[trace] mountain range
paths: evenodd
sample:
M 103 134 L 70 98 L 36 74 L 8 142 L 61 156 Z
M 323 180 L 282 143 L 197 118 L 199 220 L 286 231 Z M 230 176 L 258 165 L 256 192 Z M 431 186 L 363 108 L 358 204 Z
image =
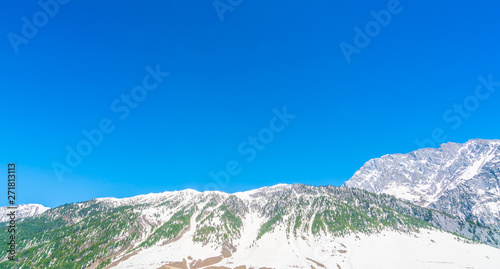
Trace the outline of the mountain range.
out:
M 500 237 L 498 215 L 500 142 L 496 140 L 471 140 L 464 144 L 448 143 L 437 149 L 423 149 L 407 154 L 393 154 L 369 161 L 342 186 L 311 186 L 300 184 L 284 184 L 231 194 L 217 191 L 200 192 L 188 190 L 142 195 L 129 198 L 100 198 L 80 203 L 68 204 L 45 211 L 35 210 L 18 223 L 18 243 L 17 268 L 235 268 L 336 268 L 500 268 Z M 12 268 L 4 253 L 0 253 L 0 268 Z M 1 232 L 0 241 L 6 242 L 8 234 Z

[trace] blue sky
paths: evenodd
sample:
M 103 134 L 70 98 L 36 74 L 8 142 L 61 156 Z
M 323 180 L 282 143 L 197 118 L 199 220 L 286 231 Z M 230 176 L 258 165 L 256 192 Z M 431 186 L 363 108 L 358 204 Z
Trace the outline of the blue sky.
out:
M 499 139 L 500 133 L 498 108 L 500 103 L 500 61 L 498 29 L 498 1 L 440 1 L 290 1 L 121 1 L 117 3 L 103 3 L 96 1 L 43 1 L 45 8 L 33 1 L 10 1 L 0 11 L 0 53 L 0 80 L 2 87 L 0 163 L 6 173 L 8 161 L 17 163 L 18 203 L 40 203 L 51 207 L 101 197 L 126 197 L 141 194 L 191 188 L 199 190 L 212 189 L 233 192 L 282 183 L 302 183 L 316 185 L 340 185 L 369 159 L 392 153 L 403 153 L 447 141 L 464 142 L 472 138 Z M 79 144 L 85 156 L 71 164 L 67 162 L 68 147 L 76 151 Z M 102 121 L 107 132 L 94 136 L 95 144 L 81 132 L 99 128 Z M 136 97 L 129 106 L 122 97 L 133 93 Z M 284 109 L 293 116 L 284 120 L 277 117 Z M 346 57 L 341 45 L 356 50 Z

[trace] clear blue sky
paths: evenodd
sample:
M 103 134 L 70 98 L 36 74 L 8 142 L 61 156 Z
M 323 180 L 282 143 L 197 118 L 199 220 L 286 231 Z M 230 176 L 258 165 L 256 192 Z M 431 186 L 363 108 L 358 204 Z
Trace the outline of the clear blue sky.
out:
M 500 87 L 487 89 L 477 77 L 500 81 L 500 39 L 498 33 L 498 1 L 400 1 L 399 5 L 392 1 L 231 1 L 235 5 L 219 16 L 212 1 L 120 1 L 72 1 L 43 8 L 34 1 L 7 1 L 0 10 L 0 65 L 1 105 L 0 162 L 6 178 L 7 162 L 16 161 L 18 178 L 18 203 L 40 203 L 50 207 L 101 197 L 126 197 L 141 194 L 191 188 L 201 190 L 208 188 L 232 192 L 281 183 L 301 183 L 317 185 L 340 185 L 369 159 L 392 153 L 405 153 L 422 147 L 414 141 L 432 138 L 435 129 L 437 140 L 463 142 L 473 138 L 500 139 Z M 114 128 L 73 168 L 66 163 L 67 145 L 73 149 L 86 138 L 82 131 L 98 128 L 102 119 Z M 147 85 L 158 86 L 125 115 L 122 94 L 131 94 L 133 87 L 142 85 L 145 77 Z M 170 74 L 157 85 L 145 67 L 155 68 Z M 287 125 L 273 119 L 284 107 L 295 116 Z M 215 181 L 209 174 L 227 171 L 229 162 L 230 180 Z M 267 143 L 251 146 L 247 136 L 258 136 L 259 131 Z M 346 59 L 340 44 L 347 44 L 356 50 Z M 54 171 L 54 162 L 68 167 L 59 178 Z M 454 105 L 465 103 L 470 111 L 455 112 Z M 229 2 L 222 0 L 216 3 L 220 14 Z M 355 26 L 365 33 L 367 25 L 372 37 L 356 34 Z M 279 131 L 270 133 L 270 120 Z M 372 11 L 383 21 L 376 23 Z M 4 196 L 0 205 L 7 204 Z

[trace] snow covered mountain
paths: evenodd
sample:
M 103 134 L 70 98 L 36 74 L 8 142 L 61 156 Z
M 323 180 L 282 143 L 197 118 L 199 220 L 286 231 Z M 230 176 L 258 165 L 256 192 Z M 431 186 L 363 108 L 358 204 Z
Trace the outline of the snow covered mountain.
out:
M 17 206 L 16 215 L 16 220 L 19 220 L 28 217 L 32 217 L 41 214 L 46 211 L 50 209 L 51 208 L 38 204 L 23 204 Z M 0 207 L 0 222 L 6 222 L 10 220 L 9 216 L 6 215 L 11 211 L 11 210 L 6 207 Z
M 346 186 L 359 188 L 376 193 L 387 193 L 425 207 L 447 212 L 462 219 L 477 222 L 483 225 L 500 225 L 500 140 L 489 140 L 475 139 L 462 144 L 454 143 L 442 144 L 440 148 L 430 148 L 422 149 L 406 154 L 390 154 L 369 161 L 346 182 Z
M 143 195 L 124 199 L 104 198 L 54 208 L 41 215 L 26 219 L 18 224 L 19 268 L 249 268 L 403 268 L 434 268 L 445 265 L 451 268 L 495 268 L 500 262 L 500 235 L 489 228 L 461 220 L 448 214 L 424 208 L 386 194 L 374 194 L 363 190 L 344 187 L 317 187 L 295 184 L 269 187 L 233 194 L 189 190 Z M 4 252 L 0 254 L 0 269 L 9 265 Z M 0 233 L 0 240 L 5 242 L 7 233 Z

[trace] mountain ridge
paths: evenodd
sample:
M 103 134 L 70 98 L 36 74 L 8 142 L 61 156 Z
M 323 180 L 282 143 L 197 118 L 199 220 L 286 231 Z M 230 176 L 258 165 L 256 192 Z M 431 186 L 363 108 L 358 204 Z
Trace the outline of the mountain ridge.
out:
M 397 241 L 415 238 L 429 238 L 427 240 L 443 240 L 465 251 L 479 252 L 478 241 L 498 247 L 500 243 L 500 235 L 473 223 L 464 222 L 448 214 L 424 208 L 386 194 L 374 194 L 364 190 L 345 187 L 322 186 L 318 187 L 299 184 L 282 184 L 234 194 L 218 192 L 199 192 L 191 190 L 158 193 L 119 199 L 113 198 L 98 198 L 86 202 L 70 204 L 55 208 L 35 217 L 27 218 L 19 223 L 20 248 L 19 261 L 21 268 L 87 268 L 158 268 L 165 265 L 196 268 L 196 264 L 207 264 L 207 261 L 217 261 L 209 265 L 230 268 L 237 266 L 279 268 L 294 266 L 301 268 L 321 267 L 317 263 L 322 264 L 327 268 L 335 268 L 337 264 L 343 268 L 351 268 L 348 261 L 355 264 L 361 262 L 349 256 L 358 247 L 367 247 L 357 237 L 382 244 L 385 236 Z M 268 256 L 274 249 L 282 249 L 282 256 Z M 500 249 L 482 249 L 489 253 L 500 253 Z M 428 244 L 422 239 L 416 239 L 415 244 Z M 483 256 L 478 263 L 489 262 Z

